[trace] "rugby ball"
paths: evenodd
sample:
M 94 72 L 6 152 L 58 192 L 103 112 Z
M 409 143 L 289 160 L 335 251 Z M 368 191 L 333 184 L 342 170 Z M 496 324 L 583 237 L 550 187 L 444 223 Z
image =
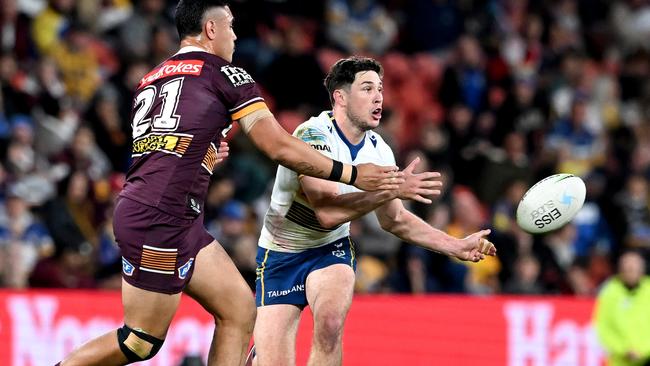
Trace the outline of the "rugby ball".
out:
M 558 229 L 572 220 L 583 205 L 586 193 L 586 188 L 582 179 L 571 174 L 556 174 L 545 178 L 533 185 L 524 195 L 518 205 L 516 215 L 518 225 L 525 231 L 534 234 L 544 233 Z

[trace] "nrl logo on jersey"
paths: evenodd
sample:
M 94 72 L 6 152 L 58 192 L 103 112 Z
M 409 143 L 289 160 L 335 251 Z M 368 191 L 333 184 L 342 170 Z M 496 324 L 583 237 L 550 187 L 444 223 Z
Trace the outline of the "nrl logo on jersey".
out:
M 253 78 L 242 68 L 233 66 L 222 66 L 220 71 L 226 75 L 234 87 L 236 87 L 254 82 Z

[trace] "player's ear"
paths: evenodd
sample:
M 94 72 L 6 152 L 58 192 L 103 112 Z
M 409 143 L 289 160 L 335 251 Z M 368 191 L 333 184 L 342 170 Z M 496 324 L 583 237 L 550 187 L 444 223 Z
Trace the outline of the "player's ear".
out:
M 346 105 L 346 99 L 347 96 L 344 90 L 340 89 L 336 89 L 335 91 L 334 89 L 333 95 L 334 103 L 340 105 Z
M 208 39 L 212 40 L 216 37 L 217 29 L 217 25 L 215 21 L 213 20 L 207 20 L 205 24 L 204 25 L 204 31 Z

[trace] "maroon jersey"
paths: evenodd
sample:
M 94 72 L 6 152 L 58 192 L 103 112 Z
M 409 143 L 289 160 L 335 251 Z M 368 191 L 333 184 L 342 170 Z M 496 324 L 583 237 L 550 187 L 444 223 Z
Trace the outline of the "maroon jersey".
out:
M 132 159 L 125 185 L 121 195 L 181 218 L 195 218 L 201 213 L 210 178 L 216 162 L 216 155 L 222 134 L 235 121 L 253 112 L 267 107 L 255 82 L 246 71 L 229 63 L 220 57 L 188 47 L 164 62 L 142 78 L 135 94 L 132 113 L 133 144 Z

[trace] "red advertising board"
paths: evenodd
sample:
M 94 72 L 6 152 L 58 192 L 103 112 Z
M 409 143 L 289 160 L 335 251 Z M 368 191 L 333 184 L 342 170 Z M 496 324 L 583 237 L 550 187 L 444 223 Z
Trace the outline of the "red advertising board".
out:
M 600 366 L 604 364 L 602 351 L 598 345 L 590 320 L 593 304 L 592 299 L 537 297 L 400 296 L 382 296 L 356 296 L 347 321 L 344 336 L 344 365 L 489 365 L 530 366 Z M 22 292 L 0 291 L 0 365 L 25 366 L 53 365 L 74 347 L 93 337 L 121 326 L 121 305 L 119 293 L 92 291 L 30 291 Z M 154 359 L 142 364 L 160 366 L 177 366 L 186 354 L 206 356 L 215 322 L 192 300 L 184 297 L 162 349 Z M 304 365 L 309 351 L 312 322 L 307 311 L 300 326 L 298 344 L 298 365 Z

